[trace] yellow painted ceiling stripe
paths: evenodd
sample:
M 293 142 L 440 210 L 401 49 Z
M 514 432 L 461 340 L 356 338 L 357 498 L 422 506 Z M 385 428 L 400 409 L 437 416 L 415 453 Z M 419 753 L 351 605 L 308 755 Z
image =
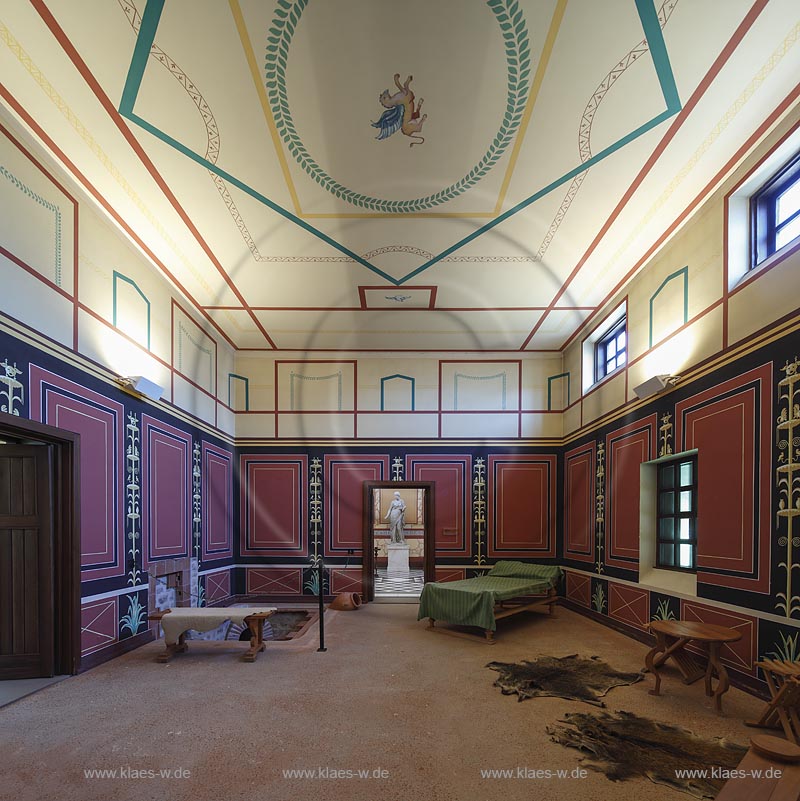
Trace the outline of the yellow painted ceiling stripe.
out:
M 289 169 L 271 111 L 270 111 L 264 83 L 261 79 L 260 73 L 250 41 L 239 0 L 229 0 L 230 7 L 254 83 L 274 146 L 294 208 L 295 214 L 302 217 L 302 212 Z
M 568 0 L 558 0 L 539 61 L 519 130 L 516 137 L 496 206 L 494 210 L 494 215 L 500 213 L 516 164 L 519 152 L 521 148 L 534 106 L 546 72 L 556 39 L 562 23 Z
M 480 212 L 440 212 L 388 213 L 359 212 L 323 213 L 304 213 L 301 208 L 290 170 L 268 101 L 264 84 L 257 64 L 240 5 L 238 0 L 228 0 L 239 35 L 279 162 L 298 217 L 304 219 L 411 218 L 469 218 L 492 219 L 500 212 L 533 109 L 565 11 L 568 0 L 558 0 L 551 22 L 525 109 L 495 207 L 492 211 Z

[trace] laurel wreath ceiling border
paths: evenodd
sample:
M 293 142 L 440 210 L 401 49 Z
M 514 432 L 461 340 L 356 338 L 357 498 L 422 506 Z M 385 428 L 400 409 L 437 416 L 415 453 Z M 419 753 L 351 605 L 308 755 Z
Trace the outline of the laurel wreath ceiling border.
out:
M 267 38 L 265 73 L 267 93 L 276 128 L 291 154 L 308 175 L 327 191 L 356 206 L 382 212 L 398 213 L 423 211 L 458 197 L 480 181 L 495 165 L 513 140 L 521 121 L 529 94 L 531 66 L 529 37 L 526 22 L 517 0 L 487 0 L 486 4 L 495 15 L 503 36 L 507 67 L 507 87 L 506 108 L 501 125 L 490 146 L 479 162 L 461 179 L 438 192 L 417 199 L 395 200 L 372 197 L 348 189 L 326 173 L 309 153 L 298 134 L 291 114 L 285 81 L 289 49 L 298 24 L 310 0 L 278 0 Z

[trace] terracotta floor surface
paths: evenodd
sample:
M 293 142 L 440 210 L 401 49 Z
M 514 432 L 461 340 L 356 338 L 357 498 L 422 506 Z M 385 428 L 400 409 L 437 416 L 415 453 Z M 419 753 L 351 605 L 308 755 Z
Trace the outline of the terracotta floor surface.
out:
M 619 670 L 639 670 L 647 647 L 563 608 L 553 618 L 532 613 L 501 622 L 495 647 L 430 632 L 416 618 L 416 605 L 370 604 L 354 612 L 327 613 L 327 653 L 316 653 L 315 626 L 304 643 L 270 643 L 254 665 L 238 660 L 244 643 L 191 642 L 190 651 L 164 666 L 153 659 L 164 643 L 154 643 L 0 709 L 0 798 L 27 801 L 157 800 L 340 801 L 601 801 L 611 799 L 643 801 L 684 800 L 690 796 L 642 780 L 614 783 L 595 771 L 580 779 L 481 778 L 481 769 L 576 769 L 580 753 L 551 742 L 544 729 L 569 711 L 593 711 L 593 706 L 545 697 L 519 703 L 492 686 L 497 674 L 484 666 L 489 660 L 515 661 L 540 655 L 599 655 Z M 700 683 L 685 687 L 673 668 L 666 670 L 660 698 L 647 694 L 653 679 L 611 691 L 606 699 L 609 710 L 626 710 L 683 726 L 706 736 L 724 735 L 746 746 L 752 731 L 741 722 L 763 708 L 763 702 L 733 688 L 724 698 L 724 717 L 717 716 Z M 123 770 L 118 778 L 86 778 L 86 770 Z M 189 773 L 183 778 L 148 777 L 164 769 Z M 317 772 L 307 778 L 287 778 L 287 769 Z M 368 771 L 367 779 L 343 774 L 332 777 L 334 771 Z

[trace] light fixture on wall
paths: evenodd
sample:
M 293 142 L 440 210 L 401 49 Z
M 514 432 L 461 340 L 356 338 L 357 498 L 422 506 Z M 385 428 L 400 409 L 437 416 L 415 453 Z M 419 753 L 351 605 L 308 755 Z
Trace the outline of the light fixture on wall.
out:
M 639 399 L 644 399 L 655 395 L 661 392 L 670 386 L 674 386 L 679 380 L 681 376 L 675 376 L 664 374 L 651 377 L 641 384 L 634 388 L 634 392 Z
M 159 400 L 164 392 L 163 388 L 154 382 L 142 376 L 119 377 L 116 382 L 121 385 L 123 389 L 132 394 L 155 401 Z

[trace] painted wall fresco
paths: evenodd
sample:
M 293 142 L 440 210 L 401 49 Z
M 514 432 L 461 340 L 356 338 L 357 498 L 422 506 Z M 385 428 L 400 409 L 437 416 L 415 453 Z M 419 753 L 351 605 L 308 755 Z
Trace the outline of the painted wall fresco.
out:
M 125 648 L 127 640 L 141 641 L 148 628 L 148 574 L 158 563 L 179 558 L 192 559 L 192 585 L 189 589 L 193 603 L 219 602 L 231 594 L 232 535 L 234 522 L 232 448 L 219 438 L 160 407 L 153 407 L 121 391 L 118 387 L 0 329 L 0 350 L 6 363 L 16 367 L 6 373 L 13 414 L 81 434 L 81 653 L 89 665 L 113 656 Z

